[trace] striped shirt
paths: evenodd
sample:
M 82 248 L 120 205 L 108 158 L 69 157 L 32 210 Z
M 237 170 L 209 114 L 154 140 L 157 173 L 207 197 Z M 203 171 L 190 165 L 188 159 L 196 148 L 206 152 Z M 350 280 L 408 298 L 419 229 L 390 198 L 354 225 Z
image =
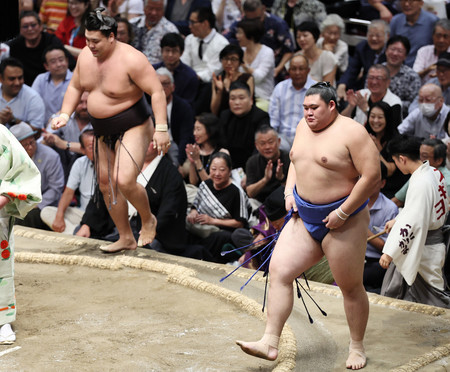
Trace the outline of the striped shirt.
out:
M 67 0 L 43 0 L 40 9 L 39 16 L 43 24 L 46 28 L 47 32 L 54 33 L 58 27 L 60 22 L 64 19 L 67 13 Z

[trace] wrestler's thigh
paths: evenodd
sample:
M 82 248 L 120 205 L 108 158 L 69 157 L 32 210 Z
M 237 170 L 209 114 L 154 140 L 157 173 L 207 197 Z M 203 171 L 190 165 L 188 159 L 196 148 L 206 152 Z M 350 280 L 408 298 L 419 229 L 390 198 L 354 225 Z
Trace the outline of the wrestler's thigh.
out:
M 287 281 L 292 281 L 301 274 L 316 263 L 322 258 L 323 254 L 319 243 L 311 237 L 309 233 L 304 226 L 303 222 L 297 215 L 289 221 L 283 229 L 277 242 L 271 259 L 270 268 L 270 274 L 272 278 L 281 278 Z
M 322 242 L 322 248 L 328 260 L 331 271 L 336 282 L 341 288 L 351 288 L 362 282 L 363 274 L 369 216 L 368 208 L 366 207 L 356 215 L 349 218 L 342 227 L 337 230 L 329 232 Z
M 116 165 L 118 162 L 119 176 L 119 182 L 135 181 L 137 176 L 142 168 L 144 160 L 151 138 L 151 132 L 150 122 L 147 120 L 144 124 L 128 129 L 124 134 L 122 140 L 122 144 L 121 148 L 119 141 L 116 145 Z

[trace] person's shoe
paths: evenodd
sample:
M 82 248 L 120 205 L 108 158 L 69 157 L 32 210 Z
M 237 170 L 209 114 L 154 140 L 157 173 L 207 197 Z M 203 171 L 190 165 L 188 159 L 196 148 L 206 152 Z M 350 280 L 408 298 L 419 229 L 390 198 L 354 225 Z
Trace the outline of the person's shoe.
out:
M 4 324 L 0 329 L 0 345 L 9 345 L 14 343 L 16 339 L 15 333 L 12 329 L 10 324 Z

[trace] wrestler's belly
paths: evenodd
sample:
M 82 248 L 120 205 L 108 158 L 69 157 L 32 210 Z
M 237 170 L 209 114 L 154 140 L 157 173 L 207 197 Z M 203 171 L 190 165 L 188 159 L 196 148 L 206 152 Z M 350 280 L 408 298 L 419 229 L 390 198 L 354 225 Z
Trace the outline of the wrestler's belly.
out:
M 99 119 L 104 118 L 108 118 L 118 114 L 124 111 L 134 105 L 138 100 L 142 98 L 142 91 L 140 91 L 135 94 L 131 94 L 125 97 L 124 96 L 112 97 L 106 95 L 100 91 L 91 91 L 88 97 L 88 111 L 90 115 L 94 117 Z
M 302 181 L 298 179 L 296 185 L 298 195 L 303 199 L 313 204 L 327 204 L 333 202 L 349 195 L 354 187 L 355 182 L 350 182 L 345 180 L 338 182 L 328 181 L 316 182 L 312 179 Z

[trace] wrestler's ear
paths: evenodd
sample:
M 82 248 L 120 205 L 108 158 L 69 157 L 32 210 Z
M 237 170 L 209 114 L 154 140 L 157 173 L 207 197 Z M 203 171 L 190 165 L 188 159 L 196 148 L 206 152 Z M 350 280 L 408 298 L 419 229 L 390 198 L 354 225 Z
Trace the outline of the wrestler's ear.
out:
M 329 104 L 328 105 L 330 110 L 335 110 L 337 109 L 336 104 L 337 103 L 333 100 L 330 100 Z

